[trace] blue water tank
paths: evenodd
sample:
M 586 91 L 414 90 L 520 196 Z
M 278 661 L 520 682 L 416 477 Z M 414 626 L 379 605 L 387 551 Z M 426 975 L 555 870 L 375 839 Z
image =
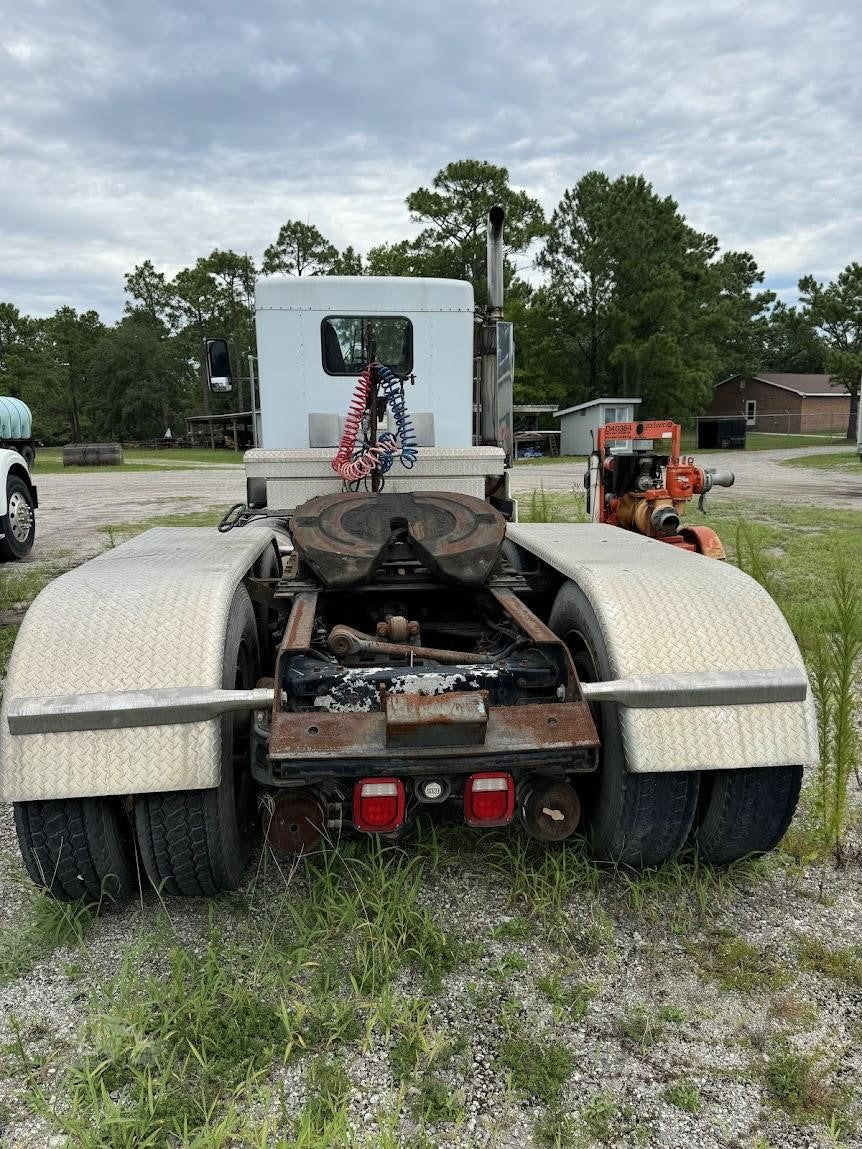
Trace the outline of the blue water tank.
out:
M 31 412 L 27 405 L 17 398 L 9 397 L 0 397 L 0 439 L 27 439 L 31 438 L 32 420 Z

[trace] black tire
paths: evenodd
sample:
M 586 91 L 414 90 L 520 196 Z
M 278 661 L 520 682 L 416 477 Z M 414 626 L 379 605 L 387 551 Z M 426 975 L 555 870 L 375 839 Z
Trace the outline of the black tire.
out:
M 31 551 L 35 538 L 35 518 L 33 500 L 29 487 L 21 477 L 10 473 L 7 479 L 7 510 L 0 520 L 0 528 L 4 536 L 0 541 L 0 560 L 18 560 L 23 558 Z
M 636 774 L 627 772 L 617 706 L 605 703 L 594 708 L 594 718 L 602 744 L 598 772 L 578 778 L 584 828 L 592 853 L 599 860 L 640 867 L 657 865 L 678 853 L 688 838 L 696 811 L 699 777 L 698 772 L 677 772 L 662 774 Z M 585 681 L 601 681 L 615 677 L 597 618 L 585 594 L 574 583 L 566 582 L 557 595 L 548 624 L 570 649 L 579 677 Z
M 138 890 L 131 821 L 121 798 L 79 798 L 19 802 L 14 804 L 14 817 L 19 844 L 27 872 L 35 884 L 61 901 L 85 899 L 91 902 L 122 902 Z
M 169 894 L 187 896 L 211 896 L 238 887 L 246 869 L 255 834 L 256 792 L 251 773 L 251 715 L 235 712 L 221 718 L 221 781 L 216 788 L 140 795 L 135 801 L 135 819 L 140 853 L 147 874 L 154 887 Z M 259 655 L 255 614 L 247 590 L 241 586 L 235 592 L 230 609 L 224 648 L 222 685 L 227 688 L 253 688 L 259 676 Z
M 704 771 L 701 776 L 701 792 L 696 822 L 691 839 L 702 861 L 714 864 L 726 864 L 748 857 L 762 855 L 777 846 L 789 826 L 797 805 L 803 774 L 802 766 L 785 766 L 724 771 Z
M 275 656 L 274 628 L 279 619 L 279 612 L 262 602 L 254 601 L 253 608 L 255 613 L 261 664 L 267 668 L 266 673 L 271 674 Z M 282 561 L 275 543 L 268 545 L 255 564 L 251 573 L 253 578 L 266 579 L 280 577 L 282 573 Z

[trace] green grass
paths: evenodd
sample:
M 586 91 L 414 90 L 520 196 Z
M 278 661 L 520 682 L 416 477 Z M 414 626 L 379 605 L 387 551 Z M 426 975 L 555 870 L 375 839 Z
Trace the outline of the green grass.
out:
M 115 546 L 129 538 L 155 527 L 215 527 L 221 521 L 227 506 L 215 506 L 196 511 L 167 513 L 153 516 L 139 521 L 130 521 L 107 524 L 100 528 L 109 546 Z
M 33 600 L 49 579 L 49 572 L 40 566 L 26 564 L 16 566 L 8 565 L 0 570 L 0 612 L 26 608 Z
M 579 1112 L 579 1137 L 572 1144 L 580 1149 L 595 1145 L 617 1145 L 636 1146 L 650 1144 L 654 1132 L 648 1124 L 639 1120 L 635 1106 L 621 1103 L 612 1091 L 605 1090 L 592 1095 Z
M 839 865 L 846 861 L 848 832 L 851 814 L 849 785 L 854 771 L 858 770 L 862 740 L 856 724 L 857 692 L 861 682 L 860 667 L 862 660 L 862 587 L 858 580 L 858 570 L 852 573 L 842 558 L 836 563 L 828 581 L 832 597 L 827 609 L 812 616 L 806 612 L 800 612 L 801 622 L 798 626 L 810 674 L 811 686 L 818 713 L 819 747 L 819 765 L 811 798 L 810 809 L 822 852 L 832 856 Z
M 197 448 L 150 450 L 134 448 L 124 448 L 124 464 L 111 466 L 62 466 L 62 448 L 44 448 L 38 450 L 33 471 L 34 478 L 37 482 L 41 474 L 120 473 L 127 471 L 180 470 L 188 469 L 188 464 L 208 464 L 212 466 L 242 465 L 243 452 Z
M 500 1061 L 512 1088 L 549 1104 L 557 1102 L 563 1087 L 573 1070 L 575 1063 L 574 1057 L 563 1045 L 546 1033 L 535 1036 L 519 1026 L 513 1028 L 504 1036 L 500 1049 Z
M 550 973 L 536 977 L 536 986 L 553 1004 L 555 1021 L 578 1022 L 585 1017 L 591 1000 L 596 996 L 597 990 L 595 986 L 561 978 L 558 973 Z
M 537 930 L 535 922 L 519 914 L 504 921 L 492 931 L 491 937 L 495 939 L 528 940 L 536 935 Z
M 804 970 L 818 973 L 833 979 L 841 981 L 856 989 L 862 989 L 862 943 L 845 947 L 831 948 L 816 937 L 798 937 L 796 944 L 796 952 L 799 965 Z
M 299 902 L 288 901 L 286 908 L 293 930 L 306 939 L 306 944 L 319 952 L 332 952 L 338 943 L 344 952 L 345 972 L 355 993 L 373 996 L 389 985 L 399 971 L 410 966 L 432 988 L 459 963 L 459 947 L 419 902 L 424 875 L 423 859 L 374 842 L 342 844 L 338 850 L 327 850 L 306 864 L 306 873 L 310 888 L 309 897 Z
M 62 1089 L 34 1095 L 36 1106 L 81 1149 L 172 1145 L 219 1149 L 236 1144 L 320 1147 L 348 1143 L 345 1083 L 339 1059 L 346 1050 L 388 1044 L 391 1066 L 409 1093 L 413 1119 L 422 1125 L 458 1122 L 463 1114 L 463 1098 L 446 1087 L 440 1072 L 455 1047 L 429 1027 L 429 1003 L 395 991 L 395 980 L 403 978 L 413 994 L 426 985 L 432 993 L 467 951 L 438 924 L 420 898 L 428 876 L 428 857 L 361 840 L 298 863 L 282 894 L 268 893 L 265 914 L 256 914 L 239 898 L 229 930 L 213 928 L 191 951 L 153 934 L 128 950 L 121 971 L 99 992 L 91 1007 L 85 1054 L 62 1075 Z M 299 1061 L 306 1066 L 309 1100 L 300 1112 L 283 1115 L 276 1141 L 266 1140 L 268 1123 L 247 1125 L 246 1115 L 278 1103 L 273 1076 L 283 1064 Z
M 855 451 L 837 452 L 826 455 L 805 455 L 782 461 L 781 466 L 800 467 L 818 470 L 838 470 L 862 476 L 862 457 Z
M 745 451 L 756 451 L 780 449 L 808 448 L 826 446 L 836 446 L 846 442 L 846 436 L 842 431 L 831 434 L 778 434 L 748 431 Z M 683 434 L 682 449 L 687 453 L 698 453 L 695 434 Z
M 821 1121 L 829 1126 L 830 1132 L 842 1138 L 851 1130 L 849 1110 L 853 1096 L 848 1089 L 831 1081 L 822 1057 L 817 1054 L 804 1054 L 794 1049 L 786 1042 L 782 1041 L 759 1067 L 766 1095 L 775 1107 L 781 1109 L 797 1122 Z
M 0 679 L 5 679 L 12 651 L 19 627 L 17 626 L 0 627 Z
M 0 985 L 7 984 L 30 970 L 40 961 L 48 957 L 60 946 L 82 946 L 87 932 L 94 920 L 94 907 L 80 902 L 71 903 L 59 902 L 28 886 L 25 903 L 20 912 L 19 920 L 14 927 L 4 927 L 0 932 Z
M 575 1115 L 568 1112 L 564 1106 L 557 1104 L 546 1109 L 535 1122 L 533 1132 L 535 1145 L 542 1149 L 581 1149 L 583 1142 L 580 1123 Z
M 674 1007 L 667 1007 L 658 1010 L 650 1009 L 644 1006 L 635 1006 L 624 1014 L 620 1021 L 620 1035 L 641 1050 L 647 1050 L 664 1040 L 668 1023 L 684 1020 L 685 1014 Z
M 754 995 L 775 991 L 788 984 L 791 979 L 790 971 L 776 958 L 741 938 L 727 932 L 721 932 L 690 947 L 690 951 L 705 978 L 716 982 L 724 989 Z
M 779 434 L 748 432 L 745 451 L 750 452 L 783 449 L 808 449 L 824 446 L 839 446 L 848 442 L 844 433 L 828 434 Z M 566 455 L 533 459 L 520 459 L 515 463 L 516 468 L 560 464 L 568 464 L 582 468 L 586 467 L 586 457 Z M 725 449 L 701 449 L 697 447 L 696 434 L 686 431 L 682 437 L 681 448 L 686 455 L 709 455 Z
M 627 910 L 647 922 L 662 924 L 674 933 L 687 936 L 694 924 L 711 921 L 719 909 L 730 904 L 741 889 L 748 889 L 761 876 L 763 864 L 756 860 L 738 862 L 730 866 L 717 868 L 702 863 L 695 852 L 685 851 L 679 857 L 671 859 L 659 866 L 640 870 L 619 869 L 618 873 L 620 900 Z
M 573 521 L 584 522 L 588 521 L 586 510 L 586 494 L 547 493 L 541 485 L 525 499 L 519 499 L 519 520 L 524 522 L 543 523 L 569 522 Z
M 573 896 L 594 898 L 599 888 L 602 873 L 580 843 L 573 842 L 565 849 L 555 850 L 519 834 L 487 834 L 481 843 L 484 864 L 508 883 L 512 902 L 526 906 L 539 920 L 558 917 L 565 913 Z
M 696 1085 L 684 1078 L 681 1078 L 665 1087 L 664 1097 L 667 1102 L 680 1110 L 696 1115 L 702 1107 L 702 1099 L 700 1091 Z
M 591 1138 L 603 1144 L 610 1142 L 614 1132 L 614 1125 L 619 1112 L 619 1107 L 613 1093 L 609 1091 L 604 1091 L 595 1094 L 589 1099 L 581 1111 L 580 1116 L 585 1130 Z

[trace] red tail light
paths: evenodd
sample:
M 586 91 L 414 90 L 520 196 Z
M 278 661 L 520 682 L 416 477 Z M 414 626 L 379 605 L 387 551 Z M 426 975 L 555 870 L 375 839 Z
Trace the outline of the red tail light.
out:
M 467 779 L 464 792 L 464 805 L 465 821 L 472 826 L 500 826 L 508 824 L 512 820 L 515 802 L 515 789 L 513 777 L 506 772 L 473 774 Z
M 357 829 L 367 832 L 390 832 L 398 829 L 404 823 L 405 805 L 405 794 L 402 781 L 392 778 L 369 778 L 355 783 L 353 799 L 353 820 Z

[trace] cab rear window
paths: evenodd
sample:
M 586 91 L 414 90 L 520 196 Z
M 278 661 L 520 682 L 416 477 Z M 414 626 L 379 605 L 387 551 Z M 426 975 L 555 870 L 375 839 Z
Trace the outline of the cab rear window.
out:
M 398 375 L 409 375 L 413 367 L 413 349 L 412 324 L 408 318 L 399 316 L 380 316 L 337 315 L 325 317 L 321 325 L 322 360 L 325 373 L 336 376 L 358 376 L 370 361 L 382 362 Z

